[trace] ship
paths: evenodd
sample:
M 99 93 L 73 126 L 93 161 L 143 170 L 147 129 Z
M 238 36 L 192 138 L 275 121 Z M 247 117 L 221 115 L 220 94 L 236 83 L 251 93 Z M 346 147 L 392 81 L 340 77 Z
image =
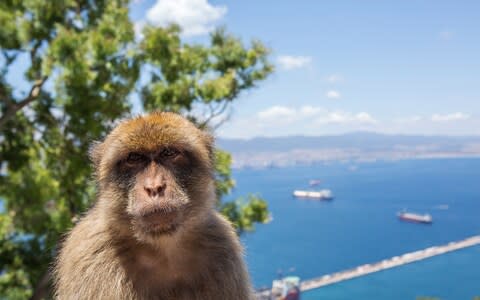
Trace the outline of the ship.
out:
M 424 215 L 402 211 L 397 214 L 398 218 L 403 221 L 410 222 L 427 224 L 431 224 L 433 221 L 432 216 L 429 214 L 422 214 Z
M 272 283 L 271 298 L 273 300 L 300 300 L 300 278 L 296 276 L 288 276 L 281 279 L 274 280 Z
M 327 189 L 322 189 L 324 190 L 316 191 L 298 190 L 294 190 L 293 195 L 294 197 L 299 198 L 308 198 L 322 200 L 329 200 L 333 199 L 333 194 L 331 190 Z
M 312 179 L 309 181 L 309 185 L 312 186 L 316 186 L 320 185 L 321 181 L 321 180 L 316 179 Z

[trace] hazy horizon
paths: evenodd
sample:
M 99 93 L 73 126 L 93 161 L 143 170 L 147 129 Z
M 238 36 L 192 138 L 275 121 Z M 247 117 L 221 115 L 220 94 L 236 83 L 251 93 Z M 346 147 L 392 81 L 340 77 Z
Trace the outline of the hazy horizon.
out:
M 354 131 L 332 134 L 320 134 L 316 135 L 312 134 L 302 134 L 280 135 L 261 135 L 249 137 L 233 137 L 217 135 L 215 139 L 226 140 L 242 140 L 247 141 L 257 139 L 261 139 L 288 138 L 305 137 L 309 138 L 322 137 L 333 137 L 353 135 L 369 134 L 374 135 L 394 137 L 394 136 L 411 137 L 432 137 L 455 138 L 480 138 L 480 133 L 476 134 L 460 134 L 456 135 L 452 134 L 415 134 L 393 133 L 388 133 L 376 131 Z

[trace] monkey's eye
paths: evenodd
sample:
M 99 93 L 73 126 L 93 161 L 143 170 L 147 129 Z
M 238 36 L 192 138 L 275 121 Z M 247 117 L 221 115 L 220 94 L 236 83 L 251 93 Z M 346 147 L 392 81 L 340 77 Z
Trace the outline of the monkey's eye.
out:
M 180 152 L 176 149 L 172 148 L 166 148 L 162 150 L 161 155 L 162 157 L 167 158 L 173 158 L 177 156 Z
M 129 153 L 129 154 L 126 161 L 130 164 L 134 164 L 143 162 L 147 160 L 147 157 L 139 153 L 131 152 L 133 153 Z

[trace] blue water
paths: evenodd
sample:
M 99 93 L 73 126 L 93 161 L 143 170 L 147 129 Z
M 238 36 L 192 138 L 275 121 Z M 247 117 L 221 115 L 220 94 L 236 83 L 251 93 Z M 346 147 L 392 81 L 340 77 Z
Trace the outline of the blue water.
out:
M 337 284 L 313 290 L 302 294 L 302 300 L 330 299 L 340 300 L 361 299 L 383 299 L 396 300 L 415 299 L 420 296 L 438 297 L 444 300 L 457 300 L 466 299 L 471 300 L 476 296 L 480 296 L 480 245 L 452 253 L 447 254 L 397 268 L 373 274 Z
M 441 159 L 437 160 L 414 160 L 355 164 L 345 163 L 322 164 L 305 167 L 294 167 L 260 170 L 241 170 L 233 172 L 238 185 L 234 197 L 255 191 L 268 200 L 273 219 L 271 223 L 258 226 L 256 232 L 242 236 L 246 248 L 247 260 L 252 278 L 257 287 L 269 286 L 280 270 L 284 274 L 294 274 L 307 279 L 425 248 L 480 234 L 480 159 Z M 361 299 L 412 299 L 423 293 L 447 299 L 468 299 L 475 289 L 480 290 L 480 253 L 476 247 L 402 267 L 316 290 L 305 295 L 303 299 L 350 299 L 355 296 Z M 294 189 L 306 188 L 309 179 L 322 179 L 322 187 L 331 189 L 337 198 L 329 203 L 294 199 L 291 194 Z M 433 215 L 434 222 L 432 226 L 398 222 L 395 213 L 404 208 L 420 213 L 427 212 Z M 461 268 L 451 272 L 445 272 L 455 268 L 456 263 Z M 472 280 L 459 280 L 464 277 Z

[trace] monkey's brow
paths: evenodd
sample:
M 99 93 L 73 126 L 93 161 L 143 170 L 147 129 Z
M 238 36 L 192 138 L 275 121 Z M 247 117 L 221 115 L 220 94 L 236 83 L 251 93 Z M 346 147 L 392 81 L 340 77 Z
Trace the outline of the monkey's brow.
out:
M 164 151 L 167 150 L 173 150 L 183 155 L 189 156 L 194 153 L 195 153 L 195 149 L 186 148 L 182 146 L 181 147 L 176 145 L 162 145 L 153 149 L 132 149 L 128 150 L 124 153 L 121 156 L 121 160 L 127 159 L 129 155 L 133 154 L 137 154 L 142 155 L 150 159 L 155 159 L 159 156 L 161 156 Z

